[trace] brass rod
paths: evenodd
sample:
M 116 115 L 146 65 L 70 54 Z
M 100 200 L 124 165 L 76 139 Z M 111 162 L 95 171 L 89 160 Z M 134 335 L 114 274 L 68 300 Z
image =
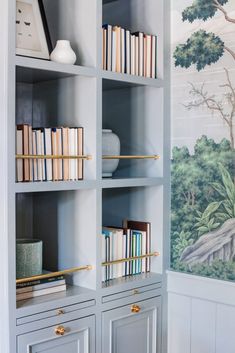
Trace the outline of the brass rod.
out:
M 143 259 L 151 257 L 156 257 L 160 255 L 158 252 L 154 252 L 154 253 L 147 254 L 145 255 L 137 256 L 133 257 L 125 258 L 120 259 L 108 262 L 104 262 L 103 261 L 102 266 L 109 266 L 115 264 L 123 263 L 125 262 L 129 262 L 133 260 Z
M 16 155 L 16 159 L 76 159 L 91 160 L 92 158 L 92 156 L 90 155 L 70 155 L 72 156 L 64 155 Z
M 44 274 L 30 277 L 26 278 L 16 279 L 16 284 L 20 284 L 21 283 L 44 279 L 68 274 L 85 270 L 92 270 L 92 266 L 91 265 L 88 265 L 84 266 L 72 268 L 65 270 L 54 272 Z
M 158 155 L 119 155 L 104 155 L 103 154 L 102 159 L 110 160 L 115 159 L 152 159 L 156 160 L 160 159 L 160 156 Z

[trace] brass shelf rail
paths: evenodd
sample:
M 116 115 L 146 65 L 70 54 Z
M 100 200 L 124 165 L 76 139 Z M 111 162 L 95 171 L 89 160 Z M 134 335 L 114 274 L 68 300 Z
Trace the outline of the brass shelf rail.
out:
M 73 155 L 69 156 L 65 155 L 23 155 L 19 154 L 14 157 L 17 159 L 74 159 L 91 160 L 92 158 L 92 156 L 90 155 Z
M 109 266 L 111 265 L 123 263 L 132 261 L 134 260 L 143 259 L 147 258 L 160 256 L 160 253 L 158 252 L 154 252 L 152 253 L 151 253 L 144 255 L 132 257 L 119 259 L 118 260 L 114 260 L 109 262 L 104 262 L 103 261 L 102 266 Z
M 24 278 L 16 279 L 16 284 L 20 284 L 26 282 L 31 282 L 37 280 L 45 279 L 53 277 L 58 276 L 64 275 L 81 271 L 88 270 L 92 270 L 92 266 L 91 265 L 87 265 L 85 266 L 84 266 L 72 268 L 65 270 L 54 272 L 44 274 L 30 277 Z
M 117 159 L 152 159 L 156 160 L 160 159 L 160 156 L 158 155 L 104 155 L 103 154 L 102 159 L 108 160 Z

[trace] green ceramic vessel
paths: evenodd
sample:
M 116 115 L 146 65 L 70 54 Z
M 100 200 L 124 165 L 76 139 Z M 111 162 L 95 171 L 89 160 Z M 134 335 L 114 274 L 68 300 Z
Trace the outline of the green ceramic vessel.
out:
M 41 240 L 31 239 L 16 239 L 16 275 L 17 279 L 27 277 L 29 277 L 42 274 L 42 257 L 43 243 Z

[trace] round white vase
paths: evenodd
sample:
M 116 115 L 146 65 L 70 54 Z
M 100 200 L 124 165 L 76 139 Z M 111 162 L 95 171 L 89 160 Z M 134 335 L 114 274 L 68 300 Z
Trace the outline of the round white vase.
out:
M 107 129 L 103 129 L 102 132 L 102 155 L 120 155 L 120 140 L 118 136 L 112 132 L 112 130 Z M 102 176 L 105 177 L 112 177 L 112 175 L 117 168 L 119 163 L 119 159 L 115 159 L 111 160 L 103 160 L 102 163 Z
M 72 48 L 71 49 L 70 41 L 66 40 L 58 40 L 55 47 L 50 56 L 51 61 L 64 64 L 75 64 L 76 60 L 76 55 Z

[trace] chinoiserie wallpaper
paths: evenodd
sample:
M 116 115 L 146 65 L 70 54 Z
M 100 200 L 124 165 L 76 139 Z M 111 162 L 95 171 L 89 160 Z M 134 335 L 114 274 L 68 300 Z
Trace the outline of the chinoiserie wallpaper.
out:
M 176 270 L 226 280 L 235 280 L 235 148 L 235 0 L 172 0 L 172 150 L 172 198 L 171 231 L 171 267 Z

